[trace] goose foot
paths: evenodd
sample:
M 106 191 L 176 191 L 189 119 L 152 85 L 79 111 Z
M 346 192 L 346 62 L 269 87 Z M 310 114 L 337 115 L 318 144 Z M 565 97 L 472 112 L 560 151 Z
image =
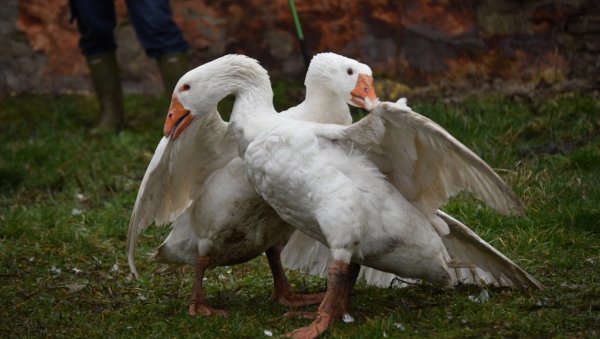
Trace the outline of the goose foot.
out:
M 317 314 L 317 318 L 308 326 L 300 328 L 286 334 L 285 336 L 296 339 L 310 339 L 315 338 L 325 331 L 329 326 L 329 325 L 334 323 L 335 321 L 329 313 L 320 311 Z
M 203 287 L 202 285 L 204 277 L 204 274 L 210 263 L 210 258 L 207 256 L 198 256 L 195 267 L 195 276 L 193 285 L 190 305 L 187 313 L 191 316 L 228 316 L 227 312 L 223 310 L 213 308 L 204 303 Z
M 316 318 L 309 326 L 300 328 L 286 334 L 286 336 L 296 339 L 304 339 L 315 338 L 325 331 L 330 325 L 341 319 L 349 303 L 350 293 L 356 279 L 360 266 L 356 264 L 346 263 L 340 260 L 335 260 L 329 265 L 328 280 L 328 286 L 323 300 L 319 307 Z

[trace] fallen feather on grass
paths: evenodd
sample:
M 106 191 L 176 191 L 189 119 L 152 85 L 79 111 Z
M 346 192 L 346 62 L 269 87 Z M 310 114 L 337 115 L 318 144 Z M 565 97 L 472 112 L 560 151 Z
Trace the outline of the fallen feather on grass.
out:
M 114 263 L 116 264 L 113 264 L 110 270 L 110 272 L 115 272 L 115 273 L 119 271 L 119 267 L 118 263 Z
M 342 321 L 345 323 L 351 323 L 355 321 L 355 320 L 349 313 L 345 313 L 343 316 Z
M 401 331 L 405 331 L 405 329 L 404 325 L 403 325 L 400 323 L 394 323 L 393 326 L 397 329 Z
M 485 289 L 484 288 L 478 296 L 474 295 L 467 296 L 470 301 L 481 303 L 484 303 L 488 301 L 489 301 L 490 296 L 488 291 Z
M 54 265 L 52 265 L 49 271 L 51 273 L 54 275 L 58 275 L 60 274 L 62 270 L 59 268 L 58 268 Z
M 550 304 L 551 300 L 548 298 L 545 297 L 537 301 L 535 306 L 539 308 L 544 307 Z

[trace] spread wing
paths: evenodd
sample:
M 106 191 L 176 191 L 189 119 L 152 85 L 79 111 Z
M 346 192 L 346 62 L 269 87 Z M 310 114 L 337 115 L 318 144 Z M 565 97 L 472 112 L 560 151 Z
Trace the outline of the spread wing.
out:
M 413 111 L 401 101 L 397 103 L 382 102 L 366 117 L 347 128 L 346 136 L 361 146 L 373 161 L 388 178 L 403 196 L 430 216 L 451 197 L 463 190 L 467 190 L 490 206 L 505 214 L 513 213 L 524 214 L 524 209 L 521 202 L 511 189 L 494 171 L 489 165 L 432 120 Z
M 451 277 L 453 284 L 461 283 L 466 284 L 491 285 L 518 288 L 531 288 L 544 289 L 543 285 L 533 277 L 491 245 L 482 239 L 468 227 L 448 214 L 438 210 L 435 214 L 443 219 L 449 228 L 449 233 L 441 238 L 452 259 L 450 270 Z M 296 230 L 282 251 L 281 258 L 284 267 L 324 278 L 327 278 L 327 267 L 332 259 L 328 247 Z M 418 282 L 418 280 L 396 276 L 395 274 L 380 271 L 363 265 L 359 274 L 359 279 L 364 279 L 367 285 L 382 287 L 403 287 L 409 284 Z
M 173 141 L 164 137 L 159 143 L 147 169 L 139 189 L 130 220 L 127 237 L 127 255 L 129 265 L 134 276 L 138 276 L 134 261 L 135 246 L 140 233 L 154 222 L 159 225 L 171 222 L 181 214 L 191 203 L 193 197 L 197 197 L 206 178 L 215 170 L 222 167 L 237 156 L 237 149 L 233 140 L 227 132 L 227 123 L 222 120 L 217 111 L 193 120 L 189 127 L 180 137 Z
M 402 102 L 394 103 L 385 102 L 379 104 L 369 115 L 357 123 L 347 127 L 326 126 L 315 130 L 320 136 L 338 141 L 341 147 L 346 147 L 350 152 L 357 147 L 362 150 L 385 175 L 403 196 L 431 218 L 443 241 L 452 258 L 451 273 L 453 282 L 488 284 L 525 288 L 529 287 L 544 288 L 541 284 L 509 259 L 478 236 L 466 226 L 438 209 L 452 196 L 463 190 L 467 190 L 492 207 L 503 213 L 524 213 L 523 205 L 507 184 L 480 158 L 441 127 L 431 120 L 413 111 Z M 294 257 L 283 257 L 286 266 L 305 270 L 312 274 L 324 275 L 326 263 L 324 251 L 299 242 L 298 248 L 303 248 L 301 254 Z M 366 268 L 360 274 L 372 285 L 389 286 L 395 275 Z M 287 247 L 293 245 L 299 240 L 292 237 Z
M 478 235 L 465 225 L 451 216 L 441 211 L 435 213 L 444 220 L 449 227 L 449 233 L 441 238 L 453 260 L 459 264 L 454 267 L 454 282 L 482 284 L 487 284 L 520 288 L 531 288 L 544 289 L 543 285 L 495 248 L 490 244 L 483 240 Z

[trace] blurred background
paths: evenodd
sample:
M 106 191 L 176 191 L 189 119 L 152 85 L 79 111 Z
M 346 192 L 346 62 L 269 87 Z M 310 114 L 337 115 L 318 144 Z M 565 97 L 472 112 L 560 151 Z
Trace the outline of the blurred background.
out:
M 380 82 L 390 95 L 444 90 L 447 94 L 492 91 L 507 94 L 549 89 L 578 90 L 598 89 L 600 82 L 600 2 L 591 0 L 408 0 L 404 1 L 386 0 L 360 1 L 334 0 L 306 1 L 298 0 L 296 4 L 309 54 L 330 50 L 370 64 Z M 0 94 L 35 93 L 91 93 L 88 68 L 79 50 L 77 24 L 72 22 L 67 0 L 5 0 L 0 15 L 1 38 L 4 47 L 0 50 Z M 259 59 L 276 80 L 302 82 L 305 68 L 289 6 L 287 1 L 252 0 L 243 2 L 233 1 L 171 0 L 174 18 L 190 45 L 191 66 L 195 66 L 228 53 L 241 53 Z M 119 47 L 117 51 L 125 93 L 159 93 L 163 88 L 156 63 L 145 54 L 136 37 L 126 12 L 125 0 L 117 0 L 118 21 L 116 31 Z
M 548 287 L 545 291 L 519 291 L 461 286 L 447 293 L 420 285 L 401 289 L 378 289 L 359 284 L 353 293 L 351 314 L 357 321 L 329 328 L 327 338 L 467 337 L 600 338 L 600 50 L 600 0 L 369 0 L 295 0 L 310 55 L 329 50 L 366 62 L 374 69 L 377 95 L 389 101 L 406 95 L 412 108 L 437 122 L 488 163 L 503 177 L 527 207 L 527 218 L 501 216 L 467 195 L 460 195 L 443 207 Z M 124 0 L 100 0 L 103 5 L 116 1 L 119 78 L 96 83 L 109 84 L 105 102 L 96 98 L 88 64 L 80 50 L 77 23 L 72 21 L 67 0 L 0 0 L 0 338 L 29 337 L 134 337 L 265 338 L 271 332 L 277 337 L 307 322 L 281 317 L 288 309 L 270 301 L 272 279 L 265 258 L 260 256 L 247 264 L 210 270 L 204 285 L 210 305 L 232 311 L 229 318 L 192 318 L 186 314 L 194 275 L 190 269 L 162 275 L 148 254 L 165 239 L 170 227 L 151 227 L 139 238 L 136 262 L 144 278 L 130 281 L 125 254 L 126 230 L 138 189 L 162 133 L 171 91 L 164 89 L 158 61 L 147 56 L 136 35 Z M 274 106 L 281 111 L 303 100 L 305 64 L 288 1 L 258 0 L 237 1 L 171 0 L 173 17 L 189 44 L 189 67 L 194 67 L 228 53 L 242 53 L 260 60 L 273 78 Z M 295 291 L 311 293 L 325 289 L 325 280 L 289 271 L 289 278 Z M 231 97 L 220 102 L 219 111 L 225 116 L 233 101 Z M 92 75 L 116 75 L 103 69 L 92 68 Z M 97 134 L 99 125 L 109 127 Z

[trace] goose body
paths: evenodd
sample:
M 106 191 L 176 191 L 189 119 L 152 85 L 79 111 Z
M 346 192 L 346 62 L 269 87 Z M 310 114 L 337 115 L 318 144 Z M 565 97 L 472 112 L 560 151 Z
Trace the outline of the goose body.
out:
M 246 174 L 265 200 L 272 206 L 285 221 L 321 243 L 328 244 L 334 260 L 350 261 L 402 276 L 420 278 L 442 285 L 450 285 L 452 281 L 448 266 L 450 258 L 442 241 L 428 217 L 408 202 L 362 153 L 348 154 L 348 149 L 341 147 L 333 140 L 311 133 L 311 126 L 281 124 L 255 139 L 247 148 L 244 159 L 247 164 Z
M 313 323 L 290 334 L 295 337 L 302 338 L 316 337 L 345 312 L 350 291 L 361 264 L 402 276 L 423 279 L 439 285 L 448 286 L 457 278 L 452 268 L 459 266 L 460 255 L 468 255 L 472 265 L 490 269 L 499 280 L 515 278 L 520 287 L 543 287 L 539 283 L 478 237 L 466 227 L 438 210 L 451 196 L 462 190 L 470 190 L 476 197 L 502 213 L 523 213 L 522 204 L 500 177 L 482 160 L 434 122 L 414 112 L 404 103 L 378 103 L 371 97 L 351 97 L 373 109 L 369 116 L 350 126 L 330 125 L 287 119 L 277 115 L 272 105 L 272 93 L 266 71 L 250 58 L 235 55 L 220 58 L 189 72 L 181 78 L 171 105 L 180 107 L 172 120 L 177 122 L 165 132 L 172 138 L 184 133 L 186 116 L 196 119 L 211 111 L 223 96 L 234 94 L 236 98 L 229 128 L 238 150 L 246 176 L 259 194 L 284 221 L 330 248 L 331 261 L 328 271 L 328 288 Z
M 295 229 L 283 221 L 257 193 L 245 176 L 241 159 L 236 156 L 237 150 L 227 124 L 221 120 L 215 106 L 208 113 L 188 124 L 187 133 L 176 140 L 163 139 L 159 145 L 142 183 L 130 222 L 128 238 L 128 257 L 132 272 L 137 276 L 133 255 L 138 234 L 153 221 L 160 223 L 172 222 L 172 230 L 156 252 L 155 259 L 159 262 L 178 265 L 186 264 L 196 266 L 197 276 L 202 276 L 205 269 L 213 267 L 243 263 L 266 252 L 273 272 L 275 283 L 275 299 L 286 305 L 302 305 L 321 301 L 321 295 L 307 296 L 294 296 L 289 287 L 279 261 L 279 252 Z M 352 121 L 347 103 L 352 103 L 351 88 L 339 87 L 340 82 L 347 83 L 346 79 L 339 80 L 340 76 L 349 70 L 370 78 L 371 71 L 369 67 L 354 60 L 335 55 L 335 64 L 330 62 L 331 55 L 323 54 L 314 58 L 305 81 L 307 90 L 305 102 L 279 114 L 285 118 L 347 124 Z M 196 300 L 190 310 L 191 314 L 221 314 L 220 310 L 214 310 Z M 197 294 L 196 299 L 201 298 L 201 278 L 197 277 L 193 293 Z M 324 247 L 301 235 L 315 247 Z M 319 109 L 324 106 L 331 108 L 326 111 Z M 180 104 L 176 103 L 173 108 L 179 108 Z
M 210 253 L 212 266 L 232 265 L 250 260 L 278 242 L 284 244 L 295 229 L 281 220 L 256 192 L 245 176 L 240 159 L 236 157 L 223 167 L 216 170 L 207 178 L 199 194 L 188 208 L 173 223 L 172 231 L 159 248 L 155 257 L 157 261 L 172 264 L 185 264 L 194 265 L 198 253 Z M 352 121 L 348 104 L 351 100 L 350 89 L 343 87 L 347 69 L 370 76 L 371 72 L 369 67 L 354 60 L 330 53 L 322 53 L 313 58 L 306 77 L 306 99 L 298 105 L 278 114 L 287 118 L 324 123 L 349 125 Z M 318 247 L 323 245 L 311 244 Z M 327 111 L 321 108 L 328 107 Z
M 173 222 L 172 231 L 158 249 L 155 258 L 158 262 L 170 264 L 186 264 L 194 266 L 198 255 L 210 256 L 211 260 L 209 267 L 232 265 L 246 262 L 265 252 L 269 248 L 280 243 L 285 244 L 294 229 L 280 219 L 255 191 L 253 186 L 245 179 L 241 160 L 236 158 L 208 177 L 199 196 L 185 212 Z

